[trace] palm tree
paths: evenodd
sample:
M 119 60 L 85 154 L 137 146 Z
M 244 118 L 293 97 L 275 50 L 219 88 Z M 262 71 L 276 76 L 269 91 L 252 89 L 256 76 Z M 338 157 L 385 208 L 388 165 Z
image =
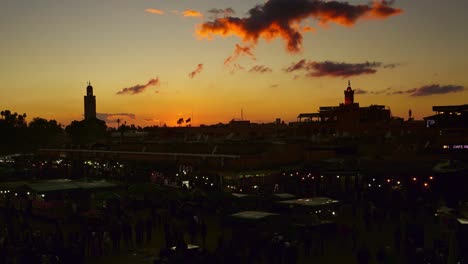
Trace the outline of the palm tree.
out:
M 120 122 L 121 120 L 119 118 L 116 120 L 118 124 L 117 131 L 120 127 Z

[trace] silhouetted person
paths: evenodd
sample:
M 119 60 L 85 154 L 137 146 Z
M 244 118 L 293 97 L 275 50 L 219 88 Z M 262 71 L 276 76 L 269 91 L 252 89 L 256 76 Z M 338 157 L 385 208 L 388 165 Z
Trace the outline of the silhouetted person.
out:
M 369 250 L 365 247 L 362 247 L 357 253 L 357 260 L 359 264 L 368 264 L 370 262 L 370 258 L 371 258 Z
M 207 226 L 204 220 L 201 223 L 201 228 L 202 244 L 204 248 L 206 245 L 207 230 Z
M 401 229 L 402 228 L 398 227 L 397 228 L 394 232 L 394 247 L 396 252 L 398 253 L 400 252 L 401 242 L 402 233 L 401 235 Z
M 123 236 L 126 246 L 128 249 L 133 248 L 133 237 L 131 224 L 129 221 L 129 219 L 125 219 L 123 223 Z
M 145 226 L 146 224 L 146 242 L 150 242 L 152 237 L 152 232 L 154 223 L 153 218 L 152 216 L 148 217 L 146 220 Z
M 138 219 L 135 225 L 135 236 L 136 244 L 139 246 L 141 246 L 143 241 L 144 225 L 143 221 L 140 219 Z

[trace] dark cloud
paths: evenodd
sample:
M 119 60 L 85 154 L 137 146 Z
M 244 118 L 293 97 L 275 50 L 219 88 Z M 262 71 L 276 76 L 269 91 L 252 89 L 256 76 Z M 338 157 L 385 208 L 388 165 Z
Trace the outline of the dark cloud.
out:
M 389 87 L 381 90 L 374 91 L 370 91 L 369 94 L 371 94 L 378 95 L 387 93 L 388 94 L 392 89 L 393 88 Z
M 142 92 L 147 88 L 150 86 L 158 86 L 160 85 L 160 81 L 159 78 L 149 80 L 147 84 L 141 85 L 139 84 L 131 87 L 125 88 L 124 88 L 120 91 L 119 91 L 116 93 L 120 95 L 124 94 L 128 94 L 132 95 L 141 93 Z
M 232 55 L 226 58 L 224 62 L 224 65 L 228 65 L 230 63 L 234 61 L 240 56 L 247 56 L 251 58 L 253 60 L 255 60 L 255 57 L 252 52 L 251 47 L 247 46 L 242 46 L 238 44 L 236 44 Z
M 201 64 L 198 64 L 196 69 L 193 71 L 189 73 L 189 77 L 192 78 L 193 78 L 203 70 L 203 64 L 199 63 Z
M 393 63 L 395 64 L 389 64 L 383 65 L 383 68 L 388 69 L 393 69 L 401 65 L 399 64 Z
M 341 77 L 345 78 L 346 77 L 354 76 L 366 74 L 372 74 L 376 73 L 378 68 L 382 67 L 382 63 L 378 62 L 352 63 L 337 62 L 327 61 L 322 62 L 310 61 L 306 61 L 304 59 L 292 64 L 288 67 L 284 69 L 286 72 L 305 71 L 307 77 L 322 77 L 324 76 Z
M 113 123 L 117 122 L 117 119 L 126 119 L 124 118 L 130 119 L 134 119 L 136 118 L 135 114 L 131 113 L 96 113 L 97 118 L 102 120 L 108 123 Z
M 459 85 L 448 85 L 433 84 L 429 85 L 426 85 L 418 88 L 414 88 L 406 90 L 399 90 L 390 92 L 391 88 L 389 88 L 382 90 L 369 92 L 372 94 L 376 94 L 399 95 L 404 95 L 404 94 L 412 96 L 428 96 L 438 94 L 456 93 L 466 91 L 466 87 Z
M 355 89 L 354 92 L 354 94 L 367 94 L 368 92 L 368 91 L 361 89 Z
M 374 0 L 371 4 L 361 5 L 355 5 L 344 2 L 320 0 L 269 0 L 262 5 L 258 5 L 248 11 L 248 16 L 243 18 L 231 16 L 226 16 L 221 18 L 217 18 L 199 25 L 196 31 L 197 36 L 210 39 L 214 36 L 229 36 L 234 35 L 239 37 L 245 42 L 256 44 L 260 38 L 268 40 L 276 38 L 282 38 L 286 43 L 286 47 L 289 52 L 299 52 L 302 47 L 302 29 L 295 26 L 302 21 L 308 19 L 314 19 L 323 25 L 331 22 L 345 26 L 352 26 L 360 19 L 383 19 L 404 12 L 400 9 L 391 7 L 391 2 Z
M 266 66 L 262 65 L 256 65 L 252 67 L 249 71 L 249 72 L 254 73 L 254 72 L 259 73 L 263 73 L 272 72 L 272 69 Z
M 401 91 L 402 90 L 398 91 L 394 91 L 390 93 L 388 93 L 388 95 L 403 94 L 410 94 L 416 92 L 417 88 L 414 88 L 412 89 Z
M 453 93 L 462 92 L 466 90 L 464 86 L 456 85 L 447 85 L 431 84 L 433 85 L 428 85 L 413 89 L 407 91 L 412 91 L 410 96 L 428 96 L 436 94 L 442 94 Z
M 207 11 L 208 13 L 212 14 L 216 18 L 222 15 L 223 16 L 225 17 L 230 16 L 235 14 L 235 13 L 234 9 L 229 7 L 229 8 L 222 9 L 218 8 L 213 8 Z

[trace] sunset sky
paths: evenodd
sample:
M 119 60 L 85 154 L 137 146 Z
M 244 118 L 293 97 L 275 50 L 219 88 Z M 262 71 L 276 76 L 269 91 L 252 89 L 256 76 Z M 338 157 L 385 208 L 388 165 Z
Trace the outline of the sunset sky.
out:
M 240 117 L 241 107 L 245 118 L 255 122 L 270 122 L 277 118 L 293 122 L 299 113 L 314 112 L 321 106 L 337 105 L 343 101 L 343 92 L 349 79 L 356 92 L 355 99 L 362 106 L 381 104 L 390 107 L 393 115 L 407 118 L 409 108 L 417 119 L 432 114 L 432 105 L 468 104 L 468 36 L 466 27 L 468 23 L 468 1 L 415 0 L 379 1 L 355 0 L 346 2 L 318 0 L 230 0 L 40 0 L 2 0 L 0 6 L 0 108 L 28 114 L 28 120 L 36 116 L 57 120 L 63 124 L 83 119 L 83 100 L 88 80 L 93 85 L 99 116 L 113 126 L 116 117 L 141 126 L 165 124 L 174 126 L 180 117 L 187 119 L 193 115 L 193 125 L 227 122 Z

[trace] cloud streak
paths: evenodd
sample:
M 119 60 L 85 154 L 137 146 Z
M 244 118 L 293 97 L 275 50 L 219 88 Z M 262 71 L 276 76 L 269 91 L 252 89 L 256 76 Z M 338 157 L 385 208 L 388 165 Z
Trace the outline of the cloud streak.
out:
M 262 65 L 256 65 L 252 67 L 248 72 L 255 73 L 265 73 L 272 72 L 272 69 L 266 66 Z
M 203 70 L 203 64 L 199 63 L 201 64 L 198 64 L 196 69 L 193 71 L 189 73 L 189 78 L 193 78 L 192 79 Z
M 199 25 L 196 30 L 196 34 L 201 38 L 213 39 L 213 37 L 218 36 L 224 37 L 231 36 L 237 36 L 245 42 L 255 45 L 259 39 L 271 40 L 277 38 L 283 39 L 286 44 L 286 48 L 288 52 L 295 53 L 301 51 L 302 45 L 303 32 L 308 30 L 302 30 L 295 25 L 306 19 L 313 19 L 319 22 L 320 25 L 325 25 L 331 22 L 343 26 L 353 26 L 358 20 L 365 19 L 384 19 L 402 13 L 403 10 L 391 7 L 391 2 L 374 0 L 371 4 L 363 5 L 355 5 L 344 2 L 320 0 L 270 0 L 261 5 L 259 5 L 249 10 L 247 17 L 226 16 L 221 18 L 216 18 L 211 21 L 205 22 Z
M 118 121 L 116 120 L 120 118 L 123 119 L 127 118 L 130 119 L 134 119 L 136 118 L 135 114 L 131 113 L 96 113 L 97 118 L 109 123 L 114 123 Z
M 245 56 L 249 57 L 253 60 L 255 60 L 255 57 L 252 51 L 252 48 L 248 46 L 242 46 L 238 44 L 236 44 L 235 47 L 233 54 L 225 59 L 224 64 L 225 65 L 227 65 L 234 61 L 239 57 L 241 56 Z
M 153 14 L 162 15 L 165 13 L 161 10 L 160 10 L 153 8 L 149 8 L 145 10 L 145 12 Z
M 355 89 L 354 92 L 354 94 L 367 94 L 368 92 L 368 91 L 361 89 Z
M 372 74 L 376 73 L 378 68 L 383 67 L 382 63 L 378 62 L 351 63 L 327 61 L 321 62 L 312 61 L 308 61 L 304 59 L 292 64 L 283 70 L 287 72 L 305 71 L 307 77 L 322 77 L 326 76 L 335 77 L 342 77 L 342 78 L 367 74 Z
M 147 88 L 151 86 L 158 86 L 160 85 L 160 81 L 159 78 L 155 78 L 148 81 L 146 84 L 142 85 L 138 84 L 134 86 L 130 87 L 124 88 L 116 93 L 116 94 L 121 95 L 130 94 L 128 95 L 133 95 L 138 94 L 142 92 Z
M 197 18 L 203 17 L 203 14 L 200 12 L 195 10 L 187 9 L 189 10 L 184 10 L 182 13 L 184 17 L 199 17 Z
M 430 84 L 432 85 L 428 85 L 422 86 L 418 88 L 414 88 L 404 91 L 396 91 L 391 94 L 408 94 L 411 96 L 419 97 L 426 96 L 437 95 L 453 93 L 457 93 L 461 92 L 466 91 L 466 87 L 459 85 L 450 85 Z

